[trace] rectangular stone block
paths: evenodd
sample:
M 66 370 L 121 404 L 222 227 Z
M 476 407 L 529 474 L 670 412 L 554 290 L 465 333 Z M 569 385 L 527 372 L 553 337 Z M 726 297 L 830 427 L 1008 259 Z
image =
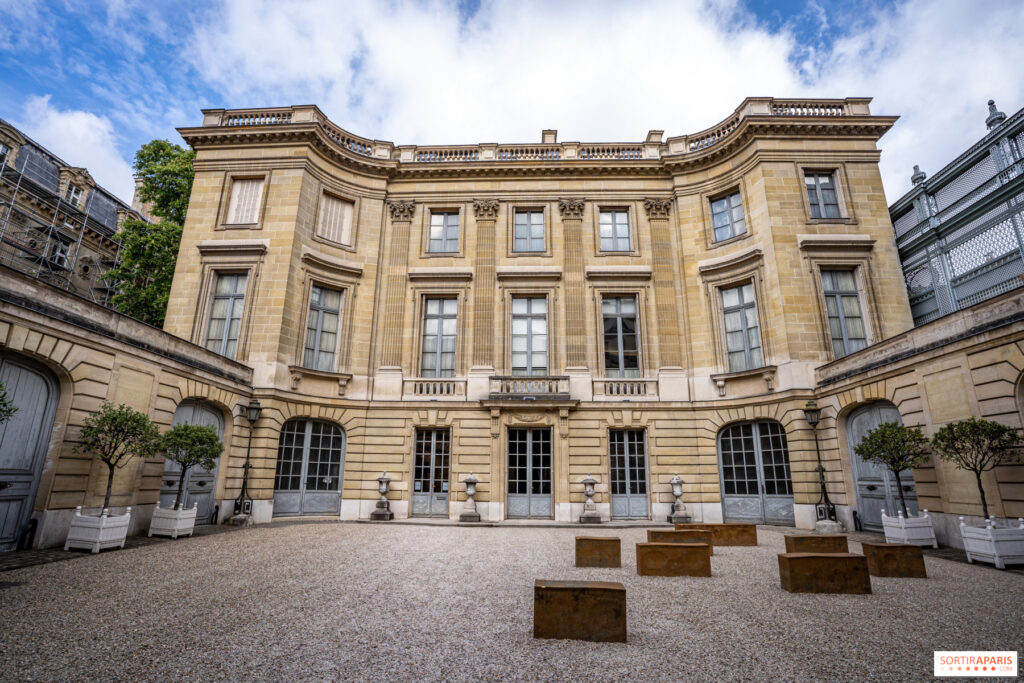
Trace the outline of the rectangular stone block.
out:
M 863 553 L 867 563 L 869 574 L 873 576 L 911 578 L 927 578 L 922 548 L 918 546 L 906 544 L 862 543 Z
M 698 543 L 637 543 L 636 550 L 637 574 L 644 576 L 711 576 L 711 545 Z
M 825 593 L 868 594 L 872 592 L 866 559 L 863 555 L 844 553 L 784 553 L 778 555 L 779 568 L 781 585 L 784 590 L 795 593 Z
M 690 529 L 703 529 L 712 531 L 714 535 L 714 546 L 757 546 L 757 532 L 755 524 L 741 523 L 683 523 L 674 525 L 676 530 Z
M 555 581 L 536 579 L 534 591 L 534 638 L 575 639 L 597 642 L 627 642 L 626 604 L 625 586 L 618 582 Z
M 849 553 L 848 543 L 846 535 L 840 534 L 793 534 L 785 536 L 786 553 Z
M 575 538 L 575 567 L 617 568 L 621 566 L 621 540 L 616 537 L 600 537 L 579 536 Z
M 647 530 L 647 543 L 701 543 L 709 545 L 711 549 L 711 555 L 714 555 L 713 545 L 713 534 L 710 530 L 694 529 L 686 529 L 682 530 Z

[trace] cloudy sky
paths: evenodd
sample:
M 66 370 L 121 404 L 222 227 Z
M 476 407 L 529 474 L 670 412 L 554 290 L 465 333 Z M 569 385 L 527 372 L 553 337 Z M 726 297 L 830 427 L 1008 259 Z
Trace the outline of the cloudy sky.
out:
M 890 203 L 907 191 L 913 163 L 932 173 L 985 133 L 986 100 L 993 98 L 1008 115 L 1024 106 L 1023 1 L 973 2 L 966 0 L 827 0 L 616 1 L 496 0 L 343 1 L 231 0 L 222 3 L 148 0 L 68 1 L 0 0 L 0 115 L 72 164 L 88 167 L 99 183 L 128 200 L 132 190 L 130 161 L 139 145 L 158 136 L 180 143 L 175 127 L 200 124 L 200 109 L 318 104 L 334 122 L 359 135 L 401 143 L 538 142 L 542 128 L 557 128 L 562 141 L 639 141 L 649 129 L 665 129 L 667 136 L 697 132 L 725 118 L 747 96 L 806 97 L 873 96 L 872 112 L 903 117 L 881 141 L 883 174 Z

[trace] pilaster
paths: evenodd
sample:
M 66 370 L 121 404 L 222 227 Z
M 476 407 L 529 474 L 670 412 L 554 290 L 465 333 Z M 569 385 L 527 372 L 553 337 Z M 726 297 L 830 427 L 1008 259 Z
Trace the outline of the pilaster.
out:
M 582 223 L 585 201 L 577 198 L 559 199 L 558 204 L 562 219 L 564 239 L 564 268 L 566 323 L 566 370 L 586 368 L 586 362 L 585 293 L 584 279 L 583 232 Z
M 404 306 L 406 295 L 406 277 L 408 269 L 408 254 L 411 225 L 414 212 L 414 202 L 410 200 L 389 202 L 388 207 L 392 222 L 390 245 L 385 272 L 386 296 L 384 310 L 380 367 L 393 369 L 401 369 L 402 357 Z

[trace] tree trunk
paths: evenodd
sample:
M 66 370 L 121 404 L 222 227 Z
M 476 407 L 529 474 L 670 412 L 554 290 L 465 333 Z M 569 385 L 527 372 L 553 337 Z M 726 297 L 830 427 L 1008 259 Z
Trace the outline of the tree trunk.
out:
M 106 463 L 108 467 L 108 474 L 106 491 L 101 513 L 102 516 L 102 509 L 108 509 L 112 491 L 112 487 L 115 471 L 115 466 L 109 463 Z
M 983 516 L 986 521 L 989 517 L 989 515 L 986 498 L 982 482 L 982 472 L 975 472 L 983 510 Z
M 906 505 L 903 488 L 900 478 L 900 474 L 901 470 L 893 470 L 899 495 L 900 503 L 904 516 L 905 517 L 909 517 L 909 513 Z
M 181 500 L 188 467 L 182 466 L 178 484 L 178 487 L 173 509 L 176 510 L 180 509 Z

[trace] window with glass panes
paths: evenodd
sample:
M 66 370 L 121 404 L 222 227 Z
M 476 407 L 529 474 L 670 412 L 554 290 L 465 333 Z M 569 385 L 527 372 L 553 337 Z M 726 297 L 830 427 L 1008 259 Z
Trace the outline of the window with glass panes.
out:
M 606 297 L 602 301 L 605 365 L 605 374 L 609 377 L 639 377 L 639 362 L 637 324 L 637 312 L 636 297 Z
M 307 332 L 304 351 L 303 366 L 314 370 L 331 371 L 335 370 L 335 360 L 342 293 L 337 290 L 314 285 L 311 289 L 309 311 L 307 321 Z
M 457 298 L 427 298 L 424 304 L 424 313 L 421 358 L 421 377 L 454 377 L 455 363 L 457 318 Z
M 547 312 L 546 297 L 514 297 L 512 301 L 511 367 L 513 375 L 526 375 L 541 376 L 548 374 L 547 329 Z
M 0 166 L 4 166 L 7 162 L 10 150 L 6 145 L 0 144 Z
M 729 372 L 733 372 L 762 367 L 763 363 L 754 288 L 752 282 L 743 285 L 721 290 L 723 305 L 726 349 L 728 357 Z
M 727 196 L 712 201 L 711 205 L 715 242 L 723 241 L 742 234 L 746 232 L 741 196 L 740 192 L 736 192 Z
M 542 252 L 546 251 L 544 214 L 542 210 L 516 210 L 514 217 L 514 229 L 513 252 Z
M 628 211 L 622 210 L 602 210 L 599 215 L 599 225 L 600 247 L 601 251 L 631 251 L 630 232 L 628 217 Z
M 824 173 L 806 172 L 805 181 L 808 199 L 810 206 L 812 218 L 841 218 L 838 202 L 838 197 L 835 184 L 834 173 Z
M 823 270 L 821 274 L 831 339 L 835 358 L 839 358 L 867 347 L 866 332 L 860 305 L 855 276 L 853 270 Z
M 69 182 L 67 185 L 64 197 L 65 201 L 78 208 L 81 195 L 81 189 L 74 184 Z
M 428 252 L 435 253 L 459 252 L 459 214 L 455 212 L 431 212 L 430 217 L 430 222 L 428 246 Z
M 247 279 L 247 273 L 223 273 L 216 276 L 214 291 L 207 333 L 206 348 L 229 358 L 234 358 L 238 340 Z

